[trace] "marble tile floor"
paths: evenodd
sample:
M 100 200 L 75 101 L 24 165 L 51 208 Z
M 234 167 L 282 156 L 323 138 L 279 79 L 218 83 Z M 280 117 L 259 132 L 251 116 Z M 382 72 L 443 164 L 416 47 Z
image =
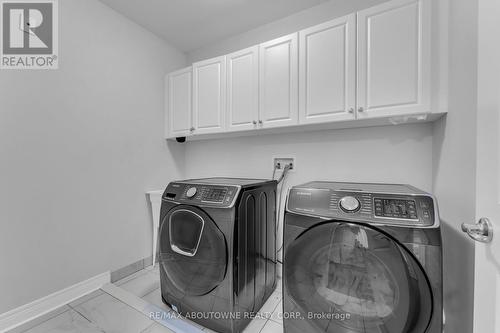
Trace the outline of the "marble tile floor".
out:
M 123 279 L 94 292 L 36 319 L 16 328 L 7 333 L 43 333 L 47 332 L 64 333 L 92 333 L 96 332 L 105 333 L 203 333 L 212 331 L 184 318 L 167 317 L 173 311 L 162 302 L 160 291 L 158 266 L 146 268 Z M 273 314 L 269 316 L 259 316 L 248 325 L 244 333 L 283 333 L 281 317 L 281 288 L 279 280 L 277 288 L 259 312 L 261 314 Z M 166 314 L 158 319 L 150 317 L 151 312 Z

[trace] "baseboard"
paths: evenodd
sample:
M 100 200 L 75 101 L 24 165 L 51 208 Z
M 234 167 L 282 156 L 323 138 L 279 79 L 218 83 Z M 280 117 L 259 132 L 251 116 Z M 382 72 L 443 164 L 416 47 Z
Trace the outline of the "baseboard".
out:
M 123 267 L 111 272 L 111 283 L 113 283 L 133 274 L 139 271 L 152 265 L 152 256 L 147 256 L 149 257 L 144 258 L 133 263 Z
M 85 295 L 99 289 L 104 285 L 110 282 L 110 272 L 106 272 L 49 295 L 17 308 L 2 314 L 0 314 L 0 333 L 7 331 L 48 313 Z

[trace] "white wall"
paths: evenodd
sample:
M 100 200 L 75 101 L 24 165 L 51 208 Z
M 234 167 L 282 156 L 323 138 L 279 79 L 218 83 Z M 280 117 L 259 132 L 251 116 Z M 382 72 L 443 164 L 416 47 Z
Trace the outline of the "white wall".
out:
M 60 0 L 60 69 L 53 71 L 0 71 L 0 78 L 0 226 L 0 313 L 16 307 L 108 270 L 113 270 L 151 255 L 151 229 L 144 190 L 163 188 L 172 179 L 179 178 L 184 156 L 182 147 L 166 143 L 163 137 L 163 74 L 185 65 L 185 56 L 159 39 L 96 0 Z
M 389 0 L 332 0 L 321 4 L 260 27 L 219 42 L 211 44 L 194 51 L 188 53 L 188 60 L 192 62 L 209 58 L 225 54 L 254 45 L 313 26 L 320 23 L 358 11 Z
M 408 183 L 429 191 L 432 189 L 432 124 L 414 124 L 406 125 L 323 131 L 268 135 L 235 138 L 228 140 L 193 141 L 186 144 L 186 174 L 188 178 L 196 177 L 227 176 L 257 178 L 271 178 L 273 170 L 272 157 L 296 157 L 296 170 L 289 173 L 287 184 L 296 184 L 314 180 L 330 180 L 339 181 Z
M 296 170 L 290 172 L 284 185 L 283 192 L 290 186 L 313 180 L 364 182 L 408 183 L 428 191 L 432 190 L 432 128 L 430 124 L 406 125 L 325 131 L 245 137 L 228 140 L 201 141 L 189 142 L 186 146 L 186 178 L 221 176 L 255 178 L 271 178 L 273 169 L 272 157 L 295 157 Z M 278 242 L 281 243 L 282 235 L 278 234 Z M 281 198 L 283 208 L 285 196 Z M 279 224 L 283 226 L 281 217 Z
M 477 102 L 477 48 L 478 0 L 450 0 L 449 5 L 449 89 L 448 93 L 449 113 L 446 118 L 436 123 L 433 130 L 433 191 L 439 200 L 443 228 L 444 256 L 444 306 L 447 317 L 445 332 L 464 333 L 472 332 L 473 314 L 474 260 L 474 245 L 460 229 L 461 222 L 474 223 L 475 217 L 476 116 Z

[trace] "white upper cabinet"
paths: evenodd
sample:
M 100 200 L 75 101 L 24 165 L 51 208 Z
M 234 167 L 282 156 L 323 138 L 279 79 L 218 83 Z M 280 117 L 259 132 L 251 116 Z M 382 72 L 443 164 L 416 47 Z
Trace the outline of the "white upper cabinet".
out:
M 166 136 L 170 138 L 186 136 L 190 133 L 190 129 L 192 125 L 192 68 L 188 67 L 169 74 L 166 78 L 166 89 L 168 93 L 168 97 L 166 119 Z
M 260 72 L 259 81 L 259 96 L 260 126 L 265 128 L 292 125 L 297 124 L 298 118 L 298 66 L 297 33 L 296 33 L 261 44 L 259 47 Z
M 299 80 L 299 120 L 301 124 L 308 123 L 318 123 L 340 120 L 355 119 L 356 95 L 356 15 L 352 14 L 299 32 Z
M 219 133 L 224 131 L 225 127 L 224 120 L 225 120 L 226 92 L 226 70 L 225 56 L 219 57 L 194 63 L 193 66 L 193 114 L 194 134 Z
M 430 67 L 431 63 L 430 52 L 431 37 L 430 32 L 430 5 L 429 0 L 394 0 L 359 12 L 357 17 L 358 25 L 358 69 L 357 96 L 358 118 L 389 116 L 416 113 L 430 112 Z
M 259 73 L 258 70 L 259 66 L 258 61 L 258 45 L 230 54 L 226 56 L 227 62 L 227 129 L 231 131 L 246 130 L 257 128 L 259 118 L 258 107 L 258 89 L 259 85 L 258 78 Z
M 446 45 L 430 50 L 433 44 L 447 45 L 447 38 L 443 36 L 445 13 L 432 4 L 432 0 L 390 0 L 370 8 L 335 19 L 304 30 L 223 56 L 194 63 L 192 69 L 188 68 L 168 74 L 167 137 L 246 131 L 301 125 L 305 128 L 342 128 L 417 121 L 433 121 L 444 114 L 443 109 L 437 110 L 435 101 L 440 100 L 439 106 L 447 104 L 441 91 L 446 91 L 447 79 L 440 67 L 447 65 L 440 53 L 446 51 Z M 432 33 L 439 38 L 432 41 L 431 26 L 431 14 L 437 23 Z M 215 137 L 202 135 L 197 138 Z M 267 129 L 265 133 L 275 132 Z

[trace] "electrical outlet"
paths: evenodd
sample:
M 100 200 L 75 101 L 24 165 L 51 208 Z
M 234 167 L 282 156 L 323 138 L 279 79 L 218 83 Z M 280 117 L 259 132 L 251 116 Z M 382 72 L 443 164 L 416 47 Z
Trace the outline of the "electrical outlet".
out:
M 273 164 L 274 168 L 278 170 L 282 170 L 284 169 L 286 165 L 290 165 L 290 171 L 294 170 L 296 168 L 295 163 L 295 159 L 293 158 L 274 158 L 273 160 Z

